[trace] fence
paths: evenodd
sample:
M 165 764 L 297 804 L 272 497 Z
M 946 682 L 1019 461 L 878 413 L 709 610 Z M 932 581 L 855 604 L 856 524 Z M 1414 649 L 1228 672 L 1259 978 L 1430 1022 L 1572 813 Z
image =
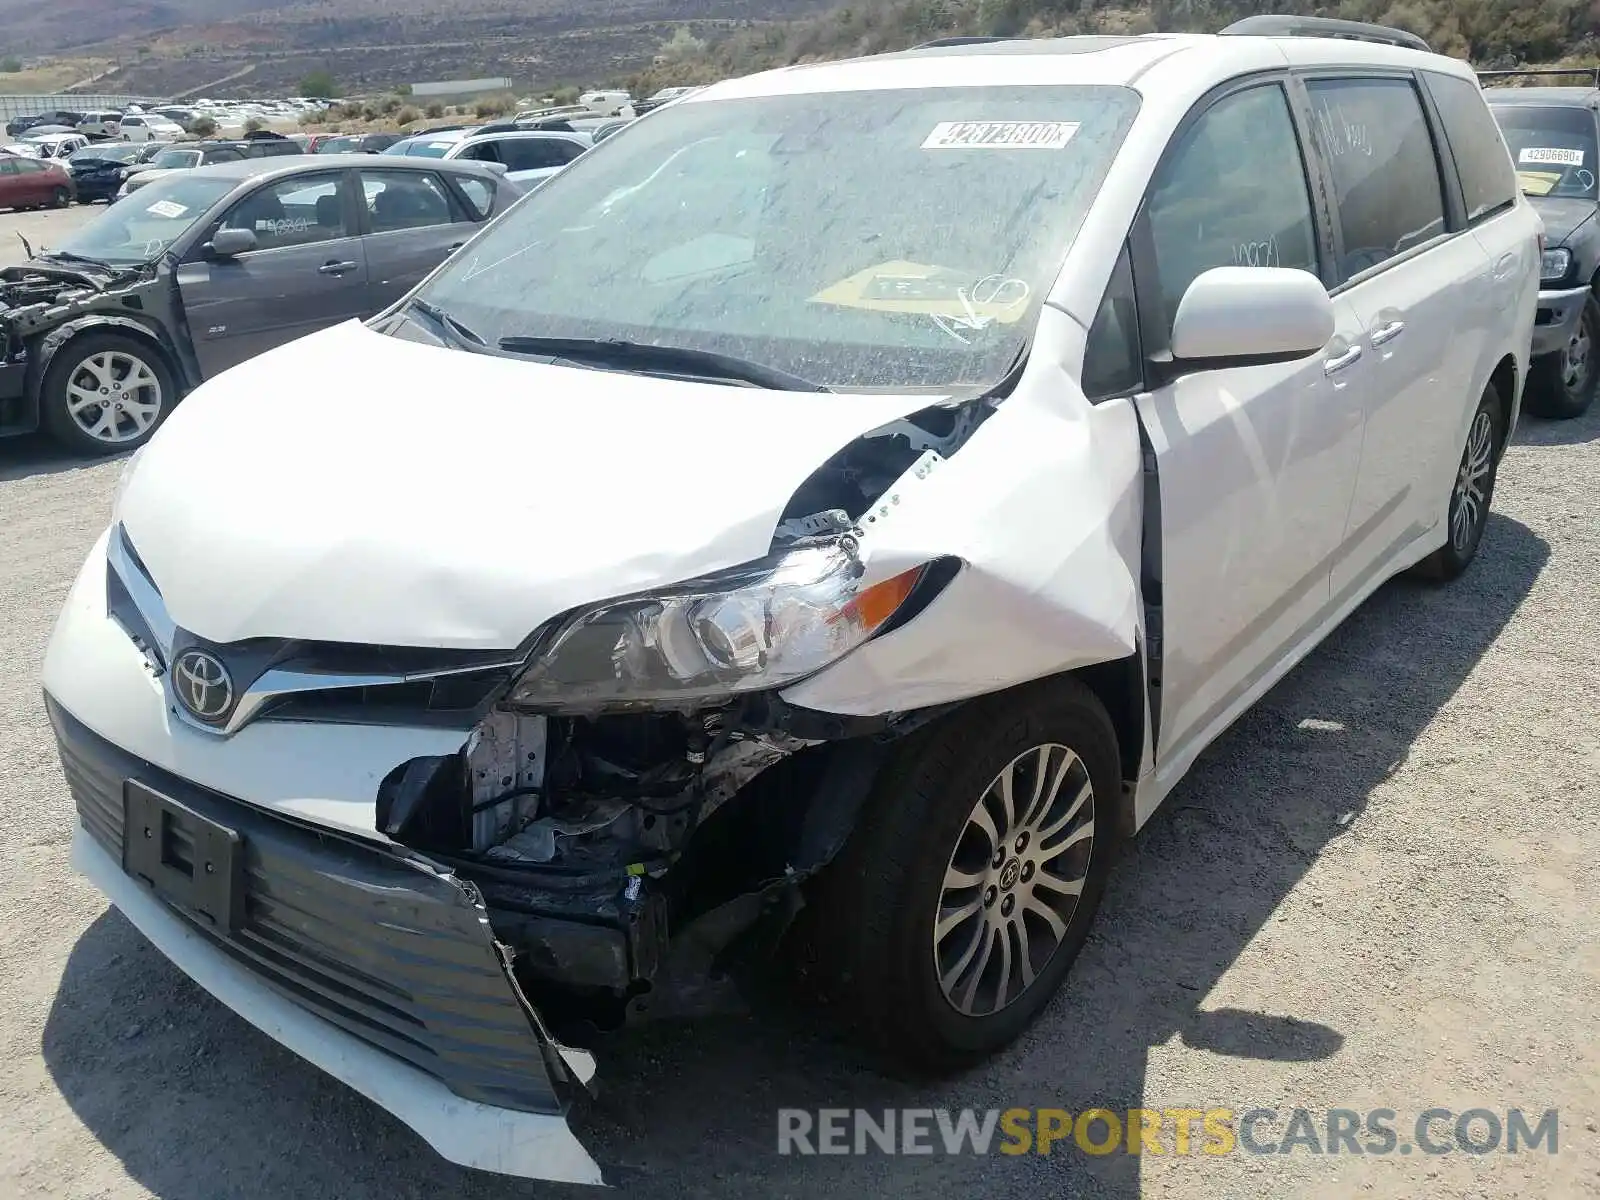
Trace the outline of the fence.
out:
M 90 93 L 71 93 L 48 95 L 0 95 L 0 120 L 8 120 L 15 117 L 57 110 L 80 112 L 102 109 L 121 109 L 130 104 L 144 105 L 161 103 L 160 98 Z

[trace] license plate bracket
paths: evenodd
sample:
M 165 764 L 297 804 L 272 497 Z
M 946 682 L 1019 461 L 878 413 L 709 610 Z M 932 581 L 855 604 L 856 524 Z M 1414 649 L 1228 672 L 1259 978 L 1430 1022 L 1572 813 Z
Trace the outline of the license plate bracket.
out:
M 221 934 L 235 930 L 242 914 L 243 888 L 243 839 L 239 833 L 206 817 L 183 804 L 131 779 L 124 781 L 123 870 L 152 889 L 161 898 L 196 915 Z

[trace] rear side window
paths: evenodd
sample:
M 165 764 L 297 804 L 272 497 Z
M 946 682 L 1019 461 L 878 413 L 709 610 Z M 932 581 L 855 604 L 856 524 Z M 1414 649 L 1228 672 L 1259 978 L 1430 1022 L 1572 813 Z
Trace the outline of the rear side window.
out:
M 1499 129 L 1477 86 L 1467 80 L 1431 72 L 1426 75 L 1427 85 L 1442 122 L 1446 139 L 1455 161 L 1462 188 L 1468 221 L 1475 222 L 1514 202 L 1517 186 L 1517 179 Z
M 1441 235 L 1446 229 L 1443 197 L 1436 152 L 1415 85 L 1404 79 L 1308 80 L 1316 136 L 1330 168 L 1343 236 L 1340 278 L 1345 280 Z
M 499 145 L 501 159 L 511 171 L 546 169 L 561 167 L 575 159 L 582 151 L 583 147 L 575 143 L 555 138 L 545 139 L 530 138 L 526 139 L 507 139 Z

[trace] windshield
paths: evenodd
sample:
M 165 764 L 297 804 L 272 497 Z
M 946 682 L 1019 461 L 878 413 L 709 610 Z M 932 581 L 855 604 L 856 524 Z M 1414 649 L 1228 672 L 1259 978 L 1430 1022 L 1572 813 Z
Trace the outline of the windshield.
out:
M 344 153 L 359 150 L 359 137 L 344 137 L 336 137 L 319 144 L 318 153 Z
M 124 163 L 132 162 L 139 153 L 139 147 L 132 144 L 85 146 L 70 155 L 68 162 L 109 161 Z
M 1596 186 L 1596 139 L 1594 115 L 1586 108 L 1505 104 L 1492 107 L 1508 146 L 1525 195 L 1600 199 Z
M 489 341 L 518 336 L 612 339 L 705 351 L 754 362 L 837 389 L 988 387 L 1004 376 L 1029 337 L 1035 316 L 1136 112 L 1138 97 L 1128 88 L 1096 86 L 1023 86 L 827 93 L 685 103 L 654 115 L 605 152 L 585 155 L 518 205 L 432 279 L 422 297 Z
M 148 261 L 165 250 L 233 188 L 235 182 L 184 173 L 158 180 L 110 207 L 58 247 L 63 251 L 119 265 L 128 265 Z
M 199 164 L 202 156 L 200 151 L 194 150 L 172 149 L 161 152 L 151 162 L 151 166 L 156 169 L 176 169 L 193 167 Z

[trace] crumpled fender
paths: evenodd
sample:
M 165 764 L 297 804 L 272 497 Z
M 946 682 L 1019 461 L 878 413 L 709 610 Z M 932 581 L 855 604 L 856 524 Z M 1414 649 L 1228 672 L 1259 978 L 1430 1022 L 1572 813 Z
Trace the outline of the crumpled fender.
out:
M 964 699 L 1096 663 L 1126 658 L 1138 647 L 1142 623 L 1138 578 L 1141 547 L 1142 481 L 1137 417 L 1131 404 L 1119 400 L 1091 406 L 1067 371 L 1042 365 L 1027 371 L 1016 389 L 950 458 L 937 461 L 923 479 L 909 473 L 864 520 L 861 544 L 869 584 L 946 555 L 960 558 L 963 567 L 922 613 L 782 694 L 784 700 L 810 709 L 869 717 Z M 1070 320 L 1048 308 L 1044 320 Z
M 51 330 L 40 339 L 32 355 L 37 380 L 41 382 L 46 376 L 53 360 L 62 348 L 75 337 L 85 332 L 109 330 L 127 332 L 151 344 L 163 353 L 180 378 L 189 374 L 177 346 L 164 330 L 154 323 L 115 313 L 88 312 L 67 321 Z

